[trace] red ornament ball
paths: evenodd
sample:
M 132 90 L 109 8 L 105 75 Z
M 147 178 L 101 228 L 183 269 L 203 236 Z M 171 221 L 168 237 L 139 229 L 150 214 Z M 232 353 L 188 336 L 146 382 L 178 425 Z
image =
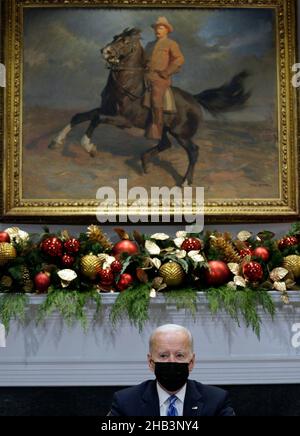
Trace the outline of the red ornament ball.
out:
M 290 247 L 297 245 L 298 245 L 298 238 L 295 236 L 289 236 L 282 238 L 278 243 L 278 248 L 282 251 L 287 248 Z
M 117 284 L 117 288 L 119 291 L 123 291 L 130 287 L 133 283 L 133 277 L 129 274 L 125 273 L 121 275 L 119 280 Z
M 220 286 L 225 284 L 229 282 L 231 277 L 231 273 L 226 263 L 222 261 L 209 261 L 208 263 L 209 267 L 210 268 L 205 270 L 205 280 L 207 285 L 210 286 Z
M 73 255 L 79 252 L 80 248 L 80 243 L 77 239 L 73 238 L 71 238 L 64 243 L 64 247 L 67 254 L 72 255 Z
M 0 232 L 0 243 L 5 242 L 9 243 L 10 241 L 10 237 L 8 233 L 3 231 L 4 232 Z
M 252 249 L 248 248 L 246 248 L 239 251 L 239 253 L 240 257 L 243 258 L 247 256 L 252 256 L 253 252 Z
M 243 273 L 245 277 L 246 278 L 251 282 L 258 282 L 262 280 L 263 276 L 263 269 L 260 263 L 253 261 L 250 262 L 243 265 Z
M 185 239 L 181 246 L 181 249 L 186 251 L 187 252 L 193 251 L 197 251 L 201 250 L 201 242 L 200 240 L 196 238 L 191 237 L 186 239 Z
M 111 269 L 113 273 L 117 274 L 121 272 L 122 271 L 122 267 L 123 267 L 121 262 L 119 260 L 115 260 L 110 266 Z
M 270 253 L 268 249 L 264 247 L 257 247 L 253 252 L 253 256 L 255 256 L 261 258 L 264 262 L 268 262 L 268 261 L 270 257 Z
M 73 265 L 75 261 L 75 258 L 69 255 L 70 254 L 65 254 L 64 256 L 63 254 L 62 261 L 62 265 L 66 268 L 71 268 Z
M 114 245 L 113 249 L 113 253 L 115 256 L 119 256 L 124 253 L 126 253 L 130 255 L 134 255 L 138 253 L 139 251 L 139 249 L 136 243 L 130 240 L 122 240 L 120 241 Z
M 46 254 L 52 257 L 61 257 L 63 253 L 63 244 L 61 240 L 59 238 L 55 237 L 51 237 L 44 240 L 41 245 L 42 251 Z
M 41 293 L 46 293 L 51 283 L 50 275 L 48 273 L 40 272 L 34 278 L 34 282 L 36 290 Z
M 109 268 L 105 269 L 101 269 L 98 274 L 98 275 L 100 279 L 100 283 L 105 286 L 109 286 L 113 284 L 114 280 L 114 275 L 111 269 Z

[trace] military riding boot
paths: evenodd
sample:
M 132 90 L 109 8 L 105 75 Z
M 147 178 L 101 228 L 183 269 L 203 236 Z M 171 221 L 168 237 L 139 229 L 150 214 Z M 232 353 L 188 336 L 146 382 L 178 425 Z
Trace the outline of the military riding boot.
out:
M 155 139 L 160 140 L 162 136 L 163 128 L 163 108 L 153 108 L 152 111 L 152 122 L 148 129 L 147 130 L 146 137 L 150 139 Z

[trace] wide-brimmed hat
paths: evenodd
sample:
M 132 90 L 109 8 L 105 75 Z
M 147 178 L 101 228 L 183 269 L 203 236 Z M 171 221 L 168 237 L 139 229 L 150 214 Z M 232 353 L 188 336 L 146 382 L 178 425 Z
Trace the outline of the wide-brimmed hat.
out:
M 151 25 L 152 28 L 156 28 L 158 26 L 162 25 L 166 27 L 170 31 L 168 32 L 173 32 L 173 27 L 168 21 L 166 17 L 162 16 L 160 17 L 159 17 L 155 23 Z

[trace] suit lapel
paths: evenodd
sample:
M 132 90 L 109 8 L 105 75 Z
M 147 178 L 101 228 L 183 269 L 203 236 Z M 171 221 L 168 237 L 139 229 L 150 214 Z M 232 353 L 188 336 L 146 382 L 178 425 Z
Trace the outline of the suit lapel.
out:
M 156 381 L 150 381 L 147 387 L 142 396 L 141 415 L 142 416 L 160 416 L 159 404 L 159 400 L 156 385 Z
M 187 385 L 185 399 L 184 403 L 183 416 L 201 416 L 204 404 L 203 398 L 200 389 L 196 387 L 195 383 L 192 381 L 188 380 Z

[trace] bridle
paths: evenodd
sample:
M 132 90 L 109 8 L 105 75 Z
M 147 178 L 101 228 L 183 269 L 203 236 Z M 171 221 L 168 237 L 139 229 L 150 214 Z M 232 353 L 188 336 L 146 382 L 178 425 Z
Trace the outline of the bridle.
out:
M 121 84 L 120 84 L 118 80 L 117 75 L 118 72 L 127 71 L 145 71 L 145 67 L 128 67 L 124 66 L 121 64 L 110 64 L 109 61 L 107 64 L 107 68 L 111 71 L 112 77 L 117 86 L 123 94 L 129 97 L 130 99 L 135 100 L 140 99 L 144 97 L 148 89 L 146 85 L 145 88 L 142 94 L 141 95 L 137 95 L 133 93 L 128 89 Z M 130 49 L 129 53 L 122 59 L 125 60 L 136 50 L 137 46 L 135 43 L 132 43 Z M 121 54 L 116 50 L 116 57 L 120 58 Z

